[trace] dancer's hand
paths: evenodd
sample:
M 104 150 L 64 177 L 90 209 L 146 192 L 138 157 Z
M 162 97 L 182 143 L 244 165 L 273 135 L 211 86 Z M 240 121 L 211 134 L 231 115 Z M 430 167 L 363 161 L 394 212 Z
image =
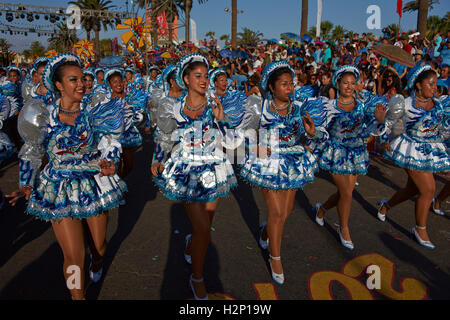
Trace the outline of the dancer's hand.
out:
M 304 117 L 302 117 L 303 123 L 305 130 L 310 137 L 314 137 L 315 135 L 315 125 L 309 114 L 306 111 L 306 116 Z
M 158 176 L 164 169 L 163 165 L 159 162 L 155 162 L 151 167 L 151 171 L 153 175 L 154 176 Z
M 381 123 L 383 123 L 385 122 L 385 118 L 387 110 L 386 109 L 383 105 L 384 104 L 380 103 L 379 104 L 378 103 L 374 112 L 374 116 L 377 121 Z
M 27 201 L 30 197 L 32 192 L 32 188 L 29 186 L 25 186 L 13 192 L 4 196 L 7 198 L 11 198 L 12 199 L 8 202 L 12 205 L 10 206 L 15 206 L 16 202 L 21 198 L 25 196 L 25 198 Z
M 211 98 L 213 99 L 216 105 L 212 104 L 210 104 L 214 115 L 216 119 L 216 120 L 221 121 L 224 117 L 223 105 L 218 97 L 215 96 Z
M 105 176 L 111 176 L 115 174 L 116 172 L 116 168 L 113 161 L 108 160 L 103 158 L 99 164 L 100 168 L 101 168 L 100 177 Z

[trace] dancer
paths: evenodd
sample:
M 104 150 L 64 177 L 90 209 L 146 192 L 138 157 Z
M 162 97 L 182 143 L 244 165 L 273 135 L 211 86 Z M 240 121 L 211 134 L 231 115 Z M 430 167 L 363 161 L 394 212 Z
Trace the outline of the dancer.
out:
M 112 100 L 106 103 L 100 101 L 90 107 L 81 102 L 85 92 L 81 62 L 74 54 L 66 53 L 57 56 L 48 62 L 43 74 L 43 82 L 47 89 L 59 96 L 47 107 L 41 100 L 33 99 L 28 102 L 19 116 L 19 128 L 25 143 L 19 155 L 20 161 L 20 189 L 6 196 L 13 207 L 22 196 L 28 200 L 27 212 L 39 219 L 51 222 L 57 240 L 63 252 L 64 258 L 63 272 L 66 280 L 75 272 L 82 278 L 69 287 L 72 299 L 84 299 L 84 262 L 85 252 L 83 230 L 83 219 L 87 224 L 91 233 L 88 239 L 91 255 L 90 277 L 93 282 L 98 282 L 102 274 L 102 261 L 107 245 L 106 239 L 107 211 L 118 206 L 127 185 L 115 173 L 119 159 L 121 148 L 117 138 L 121 131 L 122 115 L 119 104 Z M 44 153 L 48 158 L 48 162 L 39 173 Z
M 207 213 L 206 204 L 229 194 L 231 188 L 237 185 L 236 179 L 231 164 L 222 150 L 221 138 L 222 132 L 231 127 L 228 117 L 224 114 L 222 105 L 217 97 L 207 98 L 209 64 L 206 58 L 199 54 L 190 54 L 181 59 L 177 67 L 176 81 L 179 87 L 188 92 L 181 102 L 173 99 L 157 108 L 157 126 L 160 131 L 157 136 L 157 145 L 151 170 L 157 185 L 166 197 L 172 200 L 183 201 L 185 209 L 192 225 L 193 230 L 191 240 L 186 251 L 192 262 L 192 271 L 190 283 L 195 299 L 208 299 L 203 277 L 203 265 L 210 237 L 210 230 L 214 212 Z M 176 135 L 171 135 L 177 131 Z
M 107 71 L 104 76 L 105 82 L 105 89 L 110 94 L 112 99 L 118 99 L 124 112 L 124 118 L 123 131 L 119 141 L 121 144 L 123 150 L 120 164 L 118 168 L 118 174 L 124 180 L 132 170 L 134 166 L 134 154 L 136 150 L 142 143 L 142 137 L 134 122 L 143 121 L 143 116 L 138 116 L 139 111 L 143 108 L 142 105 L 146 103 L 147 99 L 135 91 L 132 91 L 128 94 L 125 93 L 124 84 L 124 76 L 122 70 L 114 68 Z
M 316 223 L 323 227 L 325 212 L 336 206 L 339 216 L 340 224 L 337 231 L 342 245 L 347 249 L 354 250 L 354 245 L 351 239 L 348 224 L 351 209 L 352 195 L 358 175 L 366 174 L 369 164 L 369 154 L 364 140 L 370 135 L 379 136 L 383 134 L 385 130 L 384 122 L 386 111 L 383 105 L 384 99 L 374 96 L 364 103 L 355 97 L 355 91 L 360 75 L 359 71 L 356 67 L 348 65 L 339 68 L 332 77 L 333 86 L 337 89 L 337 99 L 325 101 L 324 107 L 327 112 L 327 121 L 326 126 L 331 138 L 323 144 L 316 146 L 315 150 L 320 167 L 330 173 L 338 191 L 330 196 L 324 204 L 316 203 Z
M 31 99 L 38 99 L 44 102 L 44 104 L 50 106 L 55 97 L 52 91 L 48 90 L 45 86 L 43 82 L 42 77 L 44 70 L 50 58 L 45 57 L 41 57 L 36 59 L 33 65 L 33 68 L 36 69 L 36 73 L 38 77 L 39 82 L 33 88 L 30 95 Z
M 270 247 L 270 265 L 273 280 L 278 284 L 282 285 L 285 280 L 281 260 L 281 245 L 284 225 L 293 208 L 296 191 L 305 187 L 306 183 L 314 181 L 314 175 L 318 168 L 314 155 L 302 145 L 302 139 L 305 135 L 311 139 L 317 140 L 326 139 L 329 134 L 320 126 L 326 121 L 326 114 L 313 104 L 304 104 L 291 100 L 294 90 L 295 72 L 286 61 L 270 63 L 263 71 L 260 86 L 266 98 L 261 105 L 248 108 L 242 126 L 246 129 L 256 129 L 260 141 L 258 145 L 249 137 L 249 156 L 240 171 L 242 178 L 255 185 L 262 188 L 268 211 L 268 221 L 262 225 L 259 243 L 264 250 Z M 257 151 L 257 157 L 252 153 Z
M 420 245 L 428 249 L 435 249 L 435 245 L 431 242 L 426 228 L 429 209 L 432 203 L 436 186 L 433 173 L 450 171 L 450 157 L 446 150 L 444 143 L 446 134 L 450 128 L 449 123 L 450 114 L 448 108 L 445 109 L 440 101 L 434 98 L 436 91 L 437 76 L 430 65 L 419 65 L 411 69 L 407 76 L 408 81 L 406 89 L 411 90 L 410 96 L 406 99 L 404 105 L 398 103 L 397 108 L 390 108 L 387 121 L 388 131 L 401 118 L 405 126 L 403 132 L 391 142 L 384 156 L 406 171 L 408 178 L 406 186 L 395 193 L 389 201 L 381 200 L 378 215 L 383 222 L 389 209 L 417 195 L 415 210 L 415 227 L 411 227 L 411 232 Z

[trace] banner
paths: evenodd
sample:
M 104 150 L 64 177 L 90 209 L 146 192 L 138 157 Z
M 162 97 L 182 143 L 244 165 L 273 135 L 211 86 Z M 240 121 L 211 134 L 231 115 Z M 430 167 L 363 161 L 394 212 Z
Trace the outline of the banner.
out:
M 403 4 L 403 0 L 397 0 L 397 11 L 396 11 L 400 18 L 402 17 Z
M 165 11 L 164 11 L 159 15 L 158 15 L 156 19 L 158 26 L 158 33 L 159 35 L 164 37 L 168 37 L 168 26 Z
M 318 0 L 318 7 L 317 18 L 316 33 L 316 37 L 320 37 L 321 29 L 321 25 L 322 7 L 322 0 Z

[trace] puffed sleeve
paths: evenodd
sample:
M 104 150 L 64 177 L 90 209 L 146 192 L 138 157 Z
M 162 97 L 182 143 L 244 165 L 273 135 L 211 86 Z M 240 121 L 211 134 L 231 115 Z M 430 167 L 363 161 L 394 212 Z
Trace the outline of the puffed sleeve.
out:
M 151 101 L 151 108 L 149 114 L 150 121 L 155 121 L 156 117 L 157 119 L 157 115 L 156 113 L 161 104 L 162 99 L 165 97 L 164 92 L 162 89 L 155 89 L 151 94 L 150 103 Z
M 320 143 L 326 141 L 329 137 L 328 131 L 326 130 L 327 120 L 327 107 L 326 107 L 328 99 L 324 98 L 314 98 L 308 99 L 301 105 L 301 116 L 305 117 L 307 112 L 311 118 L 315 126 L 315 137 L 307 137 L 310 139 L 315 140 L 316 143 Z
M 156 122 L 157 126 L 154 138 L 156 146 L 153 158 L 153 163 L 158 162 L 162 164 L 167 160 L 172 149 L 175 143 L 174 139 L 172 138 L 172 134 L 177 128 L 177 123 L 173 115 L 173 111 L 176 103 L 180 103 L 172 99 L 164 98 L 161 103 L 156 110 Z
M 137 124 L 141 123 L 145 118 L 149 118 L 147 117 L 148 112 L 149 94 L 139 89 L 132 90 L 127 96 L 126 101 L 131 107 L 133 114 L 133 123 Z
M 445 144 L 446 144 L 447 148 L 450 143 L 450 96 L 447 96 L 439 102 L 442 104 L 443 110 L 443 117 L 440 128 L 440 133 L 442 137 Z
M 20 135 L 25 142 L 20 151 L 18 156 L 20 165 L 19 172 L 19 181 L 20 187 L 27 186 L 33 186 L 35 182 L 35 179 L 42 162 L 42 159 L 45 153 L 45 143 L 50 115 L 48 110 L 43 101 L 36 99 L 30 99 L 24 106 L 18 116 L 18 131 Z
M 367 128 L 365 138 L 372 136 L 382 136 L 386 131 L 386 126 L 385 122 L 381 123 L 377 121 L 374 115 L 377 105 L 381 103 L 387 109 L 388 105 L 386 98 L 380 95 L 370 95 L 364 103 L 364 123 Z
M 390 99 L 387 106 L 387 111 L 385 121 L 386 131 L 381 137 L 381 143 L 387 142 L 392 139 L 392 134 L 397 134 L 395 129 L 399 126 L 398 122 L 403 116 L 405 112 L 405 99 L 402 95 L 398 94 Z
M 95 132 L 98 143 L 97 147 L 101 154 L 101 159 L 112 160 L 115 164 L 119 163 L 122 150 L 121 145 L 118 141 L 123 130 L 123 119 L 124 115 L 121 101 L 115 98 L 106 97 L 104 93 L 99 92 L 99 93 L 93 96 L 92 103 L 88 110 L 89 116 L 89 120 Z
M 3 122 L 9 118 L 10 110 L 11 108 L 10 103 L 7 97 L 1 96 L 0 97 L 0 128 L 1 130 L 3 126 Z
M 237 128 L 248 129 L 258 129 L 260 122 L 262 106 L 263 101 L 262 98 L 256 95 L 250 95 L 247 99 L 244 106 L 245 106 L 244 117 L 243 115 L 242 121 Z

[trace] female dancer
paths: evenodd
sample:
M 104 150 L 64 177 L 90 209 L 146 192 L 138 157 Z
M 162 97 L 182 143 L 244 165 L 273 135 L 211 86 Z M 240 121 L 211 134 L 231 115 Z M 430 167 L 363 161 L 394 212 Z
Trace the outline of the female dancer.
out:
M 449 121 L 450 113 L 448 108 L 444 108 L 440 101 L 434 98 L 436 91 L 437 75 L 429 65 L 418 65 L 410 71 L 407 77 L 408 81 L 406 89 L 411 89 L 411 95 L 405 100 L 404 109 L 399 104 L 397 109 L 390 109 L 387 123 L 389 128 L 401 118 L 405 127 L 403 133 L 392 141 L 384 154 L 386 158 L 405 170 L 408 176 L 406 187 L 397 191 L 389 201 L 382 200 L 378 215 L 385 216 L 389 209 L 417 195 L 415 210 L 416 227 L 412 227 L 411 231 L 420 245 L 432 250 L 436 247 L 430 240 L 426 230 L 426 226 L 429 209 L 432 203 L 435 191 L 435 182 L 433 173 L 450 171 L 450 157 L 445 148 L 446 134 L 450 130 Z
M 47 89 L 57 94 L 59 98 L 46 107 L 41 100 L 34 99 L 27 103 L 19 117 L 19 127 L 25 143 L 20 153 L 20 189 L 7 195 L 13 207 L 23 195 L 28 201 L 27 212 L 40 219 L 51 222 L 58 242 L 64 254 L 63 274 L 66 280 L 75 272 L 82 278 L 68 286 L 73 299 L 84 299 L 84 258 L 85 254 L 82 218 L 86 221 L 92 238 L 88 242 L 91 246 L 91 265 L 89 272 L 92 281 L 96 282 L 100 280 L 102 273 L 102 259 L 107 248 L 106 238 L 107 216 L 105 211 L 118 206 L 126 187 L 124 183 L 115 173 L 121 149 L 116 137 L 121 133 L 122 113 L 118 104 L 113 101 L 89 107 L 81 102 L 85 92 L 81 62 L 77 56 L 68 53 L 55 56 L 47 65 L 43 74 L 43 82 Z M 48 158 L 48 162 L 38 174 L 44 152 Z
M 291 101 L 291 96 L 294 92 L 294 84 L 295 72 L 286 61 L 270 63 L 263 71 L 260 87 L 264 91 L 266 98 L 263 103 L 253 108 L 248 108 L 243 125 L 244 129 L 256 129 L 261 141 L 257 147 L 250 138 L 249 149 L 252 153 L 256 148 L 257 156 L 250 155 L 241 169 L 240 174 L 244 179 L 257 186 L 262 188 L 268 211 L 268 221 L 262 225 L 259 242 L 262 248 L 267 249 L 270 245 L 270 265 L 273 280 L 280 285 L 284 283 L 284 277 L 280 254 L 283 229 L 284 225 L 292 210 L 297 189 L 303 189 L 306 183 L 314 181 L 314 174 L 318 169 L 314 155 L 302 145 L 301 140 L 305 135 L 311 139 L 326 139 L 328 133 L 321 127 L 327 116 L 312 104 L 303 104 Z
M 121 162 L 118 171 L 119 176 L 123 179 L 132 171 L 134 164 L 134 155 L 135 151 L 142 143 L 142 137 L 134 122 L 142 119 L 136 116 L 141 108 L 142 103 L 145 103 L 146 99 L 141 99 L 141 95 L 138 94 L 137 91 L 132 91 L 127 95 L 124 89 L 124 79 L 123 72 L 119 69 L 114 68 L 109 70 L 105 74 L 105 87 L 113 99 L 118 98 L 124 111 L 124 121 L 123 132 L 119 140 L 123 150 Z
M 33 68 L 35 68 L 38 76 L 39 82 L 33 89 L 31 93 L 31 98 L 34 99 L 38 99 L 42 101 L 47 105 L 51 105 L 51 103 L 55 97 L 54 96 L 53 92 L 47 89 L 44 84 L 42 78 L 43 73 L 46 66 L 49 60 L 50 59 L 46 57 L 42 57 L 35 60 Z
M 348 65 L 339 68 L 333 76 L 332 82 L 337 91 L 337 99 L 327 101 L 324 106 L 327 111 L 327 121 L 326 126 L 331 138 L 323 144 L 316 147 L 315 152 L 318 157 L 318 161 L 321 168 L 331 173 L 334 182 L 338 190 L 335 194 L 331 195 L 324 204 L 318 203 L 316 207 L 316 223 L 323 227 L 325 211 L 337 206 L 340 223 L 338 234 L 342 245 L 346 248 L 353 250 L 355 246 L 351 240 L 348 225 L 351 207 L 352 195 L 358 175 L 367 173 L 369 162 L 369 156 L 364 139 L 370 135 L 381 136 L 385 130 L 384 122 L 386 111 L 381 102 L 385 100 L 375 96 L 364 103 L 355 97 L 355 88 L 360 76 L 359 70 L 355 67 Z
M 207 213 L 206 204 L 229 194 L 230 188 L 235 187 L 237 183 L 231 164 L 222 150 L 220 135 L 230 127 L 230 123 L 218 98 L 208 99 L 206 95 L 208 87 L 208 60 L 200 54 L 190 54 L 181 59 L 178 64 L 176 80 L 180 88 L 187 90 L 187 94 L 181 102 L 173 99 L 171 104 L 167 102 L 157 109 L 157 126 L 160 131 L 157 136 L 157 145 L 152 167 L 152 173 L 155 177 L 155 182 L 167 198 L 184 202 L 185 209 L 192 224 L 193 232 L 188 250 L 192 259 L 192 274 L 190 280 L 190 285 L 196 299 L 208 299 L 203 277 L 203 265 L 210 237 L 210 228 L 214 213 Z M 173 141 L 173 134 L 176 130 L 177 141 Z

